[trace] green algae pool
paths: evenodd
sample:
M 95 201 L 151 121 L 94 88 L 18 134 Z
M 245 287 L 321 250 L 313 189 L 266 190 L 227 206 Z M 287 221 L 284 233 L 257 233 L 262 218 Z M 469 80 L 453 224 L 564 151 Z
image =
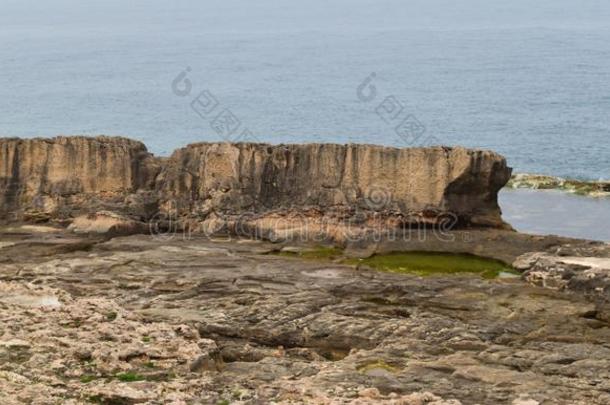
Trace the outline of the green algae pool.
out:
M 477 274 L 484 278 L 508 277 L 518 275 L 511 267 L 499 261 L 467 254 L 423 252 L 395 252 L 386 254 L 376 255 L 363 259 L 345 259 L 344 263 L 355 265 L 359 264 L 383 271 L 416 274 L 422 276 L 469 274 Z
M 475 274 L 484 278 L 515 277 L 519 274 L 511 267 L 499 261 L 469 254 L 464 254 L 429 252 L 395 252 L 384 254 L 379 254 L 363 259 L 345 258 L 341 249 L 333 247 L 326 247 L 320 246 L 310 249 L 306 249 L 298 252 L 282 251 L 274 254 L 287 257 L 297 257 L 303 259 L 327 261 L 331 260 L 342 264 L 367 266 L 376 270 L 425 276 L 434 276 L 468 274 Z

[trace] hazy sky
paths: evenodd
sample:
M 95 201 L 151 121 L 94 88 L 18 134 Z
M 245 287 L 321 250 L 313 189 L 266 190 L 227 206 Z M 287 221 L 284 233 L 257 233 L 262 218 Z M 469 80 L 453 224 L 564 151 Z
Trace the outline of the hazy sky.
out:
M 610 24 L 610 2 L 606 0 L 378 0 L 148 0 L 114 0 L 94 1 L 72 0 L 1 0 L 0 5 L 0 30 L 37 26 L 41 28 L 64 31 L 85 26 L 92 30 L 107 29 L 148 29 L 163 33 L 165 24 L 171 21 L 174 30 L 176 21 L 182 21 L 189 30 L 198 25 L 201 31 L 265 31 L 332 30 L 407 29 L 438 28 L 456 29 L 535 27 L 562 28 L 607 28 Z

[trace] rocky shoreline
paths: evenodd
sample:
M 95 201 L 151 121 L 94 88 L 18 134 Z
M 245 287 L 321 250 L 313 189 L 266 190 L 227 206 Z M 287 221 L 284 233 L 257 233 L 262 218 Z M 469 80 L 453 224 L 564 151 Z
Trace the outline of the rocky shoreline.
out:
M 502 221 L 496 195 L 511 176 L 504 158 L 492 152 L 452 148 L 393 149 L 367 145 L 194 144 L 177 151 L 169 158 L 155 158 L 141 143 L 123 138 L 62 137 L 44 140 L 0 139 L 0 212 L 4 221 L 0 229 L 0 398 L 2 404 L 314 404 L 460 405 L 479 404 L 610 404 L 610 245 L 601 242 L 517 233 Z M 475 255 L 500 261 L 520 272 L 518 277 L 485 279 L 471 272 L 423 277 L 414 273 L 377 271 L 364 260 L 397 252 L 444 252 Z M 322 258 L 306 254 L 321 246 L 334 252 Z
M 201 236 L 167 239 L 141 235 L 111 238 L 77 235 L 64 229 L 28 225 L 3 228 L 0 239 L 0 401 L 4 404 L 323 404 L 424 404 L 447 405 L 470 404 L 606 404 L 610 400 L 609 369 L 610 307 L 607 303 L 606 278 L 590 278 L 590 270 L 606 276 L 610 269 L 610 246 L 601 243 L 529 236 L 507 231 L 482 231 L 471 243 L 500 252 L 507 259 L 513 258 L 525 277 L 488 280 L 469 274 L 431 277 L 382 272 L 323 260 L 310 260 L 269 254 L 284 249 L 297 253 L 308 246 L 247 239 L 211 239 Z M 343 253 L 352 257 L 396 249 L 396 242 L 378 242 L 373 252 L 352 245 Z M 544 250 L 537 255 L 522 254 L 531 248 Z

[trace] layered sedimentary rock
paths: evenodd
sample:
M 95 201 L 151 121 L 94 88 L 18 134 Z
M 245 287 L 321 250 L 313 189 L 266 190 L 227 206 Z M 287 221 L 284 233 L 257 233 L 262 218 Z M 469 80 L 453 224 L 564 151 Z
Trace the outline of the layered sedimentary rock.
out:
M 511 177 L 504 158 L 492 152 L 442 147 L 401 149 L 370 145 L 309 144 L 303 145 L 226 144 L 202 143 L 188 146 L 175 152 L 157 179 L 156 186 L 164 208 L 177 210 L 178 215 L 211 222 L 217 217 L 222 226 L 233 216 L 240 216 L 237 226 L 243 228 L 250 226 L 271 229 L 278 233 L 284 228 L 289 231 L 307 226 L 308 230 L 328 234 L 345 232 L 346 226 L 352 231 L 360 225 L 371 227 L 403 227 L 415 224 L 435 225 L 444 222 L 449 226 L 468 225 L 502 227 L 501 213 L 497 203 L 497 192 Z M 244 212 L 251 216 L 244 221 Z
M 156 174 L 154 160 L 141 142 L 124 138 L 99 136 L 101 137 L 58 137 L 50 139 L 0 139 L 0 214 L 6 216 L 12 213 L 15 218 L 47 219 L 70 215 L 81 210 L 87 211 L 99 209 L 103 205 L 117 206 L 124 208 L 126 204 L 125 197 L 140 190 L 150 188 Z
M 57 218 L 60 210 L 67 218 L 102 210 L 113 211 L 140 221 L 150 220 L 157 211 L 175 217 L 184 223 L 228 229 L 238 223 L 246 227 L 293 230 L 305 222 L 322 233 L 334 233 L 337 224 L 355 226 L 405 227 L 414 223 L 430 225 L 445 223 L 449 226 L 502 226 L 501 213 L 497 203 L 497 192 L 508 181 L 511 171 L 502 157 L 494 152 L 442 147 L 401 149 L 369 145 L 345 145 L 323 144 L 288 145 L 209 143 L 194 144 L 178 150 L 168 159 L 154 158 L 142 143 L 122 138 L 59 137 L 51 139 L 0 139 L 0 213 L 42 219 Z

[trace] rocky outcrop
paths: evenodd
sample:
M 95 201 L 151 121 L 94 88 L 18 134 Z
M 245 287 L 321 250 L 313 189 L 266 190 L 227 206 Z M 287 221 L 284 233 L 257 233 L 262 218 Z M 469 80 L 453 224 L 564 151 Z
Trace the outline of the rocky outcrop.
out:
M 442 147 L 401 149 L 370 145 L 307 144 L 302 145 L 229 144 L 200 143 L 176 150 L 156 180 L 156 187 L 164 208 L 180 216 L 215 227 L 229 226 L 261 228 L 277 233 L 307 227 L 307 231 L 332 234 L 360 226 L 392 228 L 403 228 L 414 224 L 435 225 L 439 224 L 501 227 L 503 223 L 497 201 L 497 192 L 509 179 L 511 170 L 507 166 L 504 158 L 492 152 Z
M 309 144 L 288 145 L 209 143 L 194 144 L 178 150 L 168 159 L 154 158 L 142 143 L 124 138 L 96 137 L 60 137 L 51 139 L 0 139 L 0 182 L 3 190 L 0 194 L 0 215 L 37 220 L 85 215 L 101 210 L 112 211 L 137 221 L 157 220 L 173 216 L 179 224 L 192 230 L 235 231 L 246 233 L 261 231 L 278 235 L 301 232 L 305 222 L 309 231 L 339 239 L 337 233 L 358 228 L 400 229 L 414 225 L 457 227 L 461 226 L 502 227 L 501 213 L 497 203 L 497 192 L 508 181 L 511 171 L 504 158 L 494 152 L 442 147 L 400 149 L 370 145 Z
M 44 220 L 65 216 L 70 217 L 75 212 L 96 210 L 102 207 L 111 208 L 118 206 L 123 210 L 128 203 L 125 199 L 127 195 L 151 188 L 157 170 L 155 161 L 147 151 L 145 145 L 140 142 L 124 138 L 99 136 L 101 137 L 59 137 L 48 139 L 0 139 L 0 215 L 21 219 Z
M 596 298 L 600 303 L 604 301 L 604 320 L 610 322 L 610 244 L 590 242 L 587 246 L 567 244 L 544 251 L 529 252 L 519 256 L 513 263 L 513 267 L 523 273 L 523 279 L 532 284 L 551 289 L 571 292 Z

